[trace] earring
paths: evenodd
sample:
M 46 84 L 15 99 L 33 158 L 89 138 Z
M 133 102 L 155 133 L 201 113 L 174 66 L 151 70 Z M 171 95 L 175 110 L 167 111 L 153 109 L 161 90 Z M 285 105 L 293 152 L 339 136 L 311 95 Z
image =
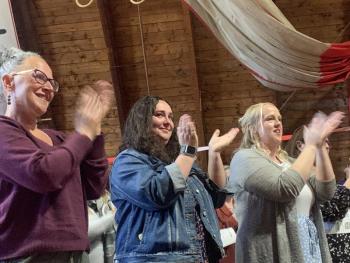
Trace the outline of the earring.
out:
M 11 96 L 10 93 L 7 97 L 7 105 L 11 105 Z

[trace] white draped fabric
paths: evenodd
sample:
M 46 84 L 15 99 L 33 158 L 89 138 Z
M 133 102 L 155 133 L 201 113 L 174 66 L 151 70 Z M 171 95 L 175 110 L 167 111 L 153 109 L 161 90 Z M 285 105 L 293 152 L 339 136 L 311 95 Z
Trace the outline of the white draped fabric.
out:
M 323 43 L 297 31 L 271 0 L 183 0 L 189 7 L 205 24 L 213 33 L 218 40 L 243 64 L 249 69 L 255 78 L 265 86 L 276 90 L 285 91 L 306 88 L 316 88 L 342 82 L 348 78 L 350 69 L 350 42 L 338 44 Z

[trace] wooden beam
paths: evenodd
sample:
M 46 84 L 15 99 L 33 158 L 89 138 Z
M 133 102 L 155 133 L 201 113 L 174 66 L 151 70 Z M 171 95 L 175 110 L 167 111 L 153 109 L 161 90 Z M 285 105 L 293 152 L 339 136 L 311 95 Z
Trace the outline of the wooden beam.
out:
M 14 0 L 10 0 L 18 38 L 21 49 L 28 51 L 40 52 L 39 46 L 37 40 L 37 34 L 33 25 L 33 22 L 29 11 L 32 5 L 33 5 L 32 1 Z
M 110 0 L 97 0 L 97 3 L 99 11 L 106 44 L 108 50 L 108 54 L 110 65 L 110 70 L 112 78 L 112 82 L 114 87 L 115 95 L 117 106 L 120 125 L 121 130 L 122 134 L 124 130 L 124 126 L 127 116 L 127 102 L 124 88 L 123 87 L 122 79 L 120 69 L 120 65 L 117 51 L 113 47 L 113 43 L 115 43 L 115 35 L 113 29 L 113 24 L 112 15 L 110 9 Z
M 182 1 L 182 5 L 184 20 L 184 25 L 185 33 L 190 52 L 189 53 L 190 58 L 189 59 L 191 67 L 191 71 L 192 81 L 191 86 L 195 92 L 198 103 L 197 106 L 198 115 L 196 120 L 196 124 L 197 132 L 199 139 L 199 145 L 202 146 L 207 144 L 205 137 L 205 132 L 203 123 L 203 119 L 202 100 L 201 91 L 198 82 L 198 77 L 196 60 L 194 47 L 193 32 L 191 14 L 187 5 Z M 198 159 L 201 166 L 206 172 L 207 169 L 207 163 L 208 159 L 206 154 L 199 154 Z
M 35 29 L 33 21 L 30 10 L 35 8 L 32 1 L 14 0 L 10 0 L 14 20 L 20 48 L 26 51 L 31 51 L 36 53 L 41 54 L 41 52 L 38 41 L 38 35 Z M 38 126 L 41 128 L 55 128 L 55 123 L 52 116 L 52 110 L 50 106 L 48 110 L 45 114 L 38 122 Z

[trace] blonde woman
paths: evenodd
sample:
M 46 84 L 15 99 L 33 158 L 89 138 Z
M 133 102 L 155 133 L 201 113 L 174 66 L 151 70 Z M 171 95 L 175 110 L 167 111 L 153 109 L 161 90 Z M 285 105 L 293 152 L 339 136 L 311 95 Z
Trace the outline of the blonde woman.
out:
M 250 106 L 239 121 L 242 128 L 243 137 L 240 149 L 234 156 L 231 162 L 230 189 L 235 193 L 235 212 L 239 224 L 236 245 L 236 263 L 263 262 L 331 262 L 330 256 L 324 232 L 321 213 L 319 209 L 319 202 L 332 198 L 336 186 L 332 166 L 325 145 L 325 139 L 340 123 L 344 115 L 340 112 L 334 112 L 328 116 L 320 113 L 316 114 L 304 131 L 305 146 L 297 159 L 288 158 L 288 154 L 281 150 L 281 143 L 283 127 L 281 113 L 272 103 L 260 103 Z M 316 160 L 316 170 L 313 169 L 313 165 Z

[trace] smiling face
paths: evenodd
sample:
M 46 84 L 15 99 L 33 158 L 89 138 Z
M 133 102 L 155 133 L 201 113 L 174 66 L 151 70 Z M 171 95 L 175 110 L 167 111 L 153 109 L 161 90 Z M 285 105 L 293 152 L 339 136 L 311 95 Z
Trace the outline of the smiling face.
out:
M 54 96 L 54 92 L 52 87 L 48 81 L 44 84 L 40 84 L 34 79 L 32 69 L 37 69 L 45 73 L 48 78 L 52 78 L 52 73 L 51 69 L 45 61 L 41 58 L 36 56 L 32 56 L 24 60 L 24 61 L 17 71 L 19 74 L 13 74 L 13 82 L 14 84 L 12 92 L 12 96 L 14 96 L 14 100 L 16 111 L 19 113 L 26 113 L 26 115 L 33 115 L 31 116 L 37 118 L 46 113 L 48 107 Z M 24 73 L 20 73 L 21 71 Z
M 278 109 L 274 105 L 270 104 L 264 104 L 262 108 L 262 119 L 259 126 L 258 131 L 259 136 L 261 143 L 271 150 L 274 150 L 281 145 L 283 129 L 282 122 L 282 118 Z
M 173 115 L 172 109 L 168 103 L 162 100 L 159 100 L 154 111 L 154 113 L 152 117 L 152 127 L 151 129 L 154 134 L 158 136 L 163 140 L 165 144 L 167 144 L 172 134 L 174 128 Z

